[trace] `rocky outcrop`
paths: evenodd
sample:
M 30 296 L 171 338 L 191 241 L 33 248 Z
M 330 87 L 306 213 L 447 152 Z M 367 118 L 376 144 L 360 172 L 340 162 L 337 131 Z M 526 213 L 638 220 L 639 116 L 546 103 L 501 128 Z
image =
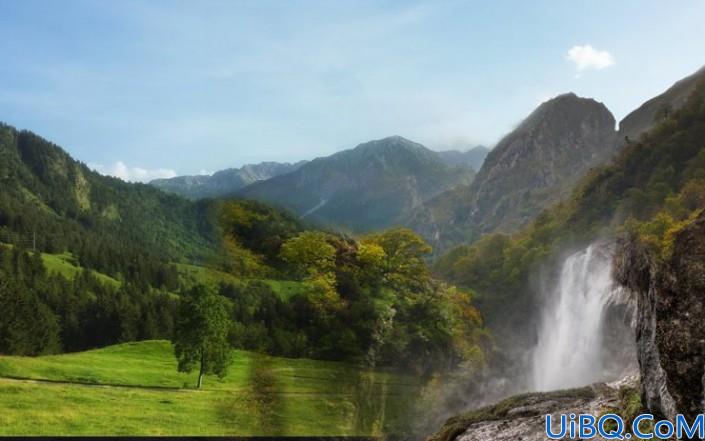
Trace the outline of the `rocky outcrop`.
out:
M 559 420 L 561 414 L 572 414 L 589 413 L 597 417 L 607 410 L 623 415 L 625 391 L 634 390 L 638 383 L 637 376 L 630 376 L 613 383 L 597 383 L 587 387 L 543 393 L 529 393 L 509 398 L 494 405 L 475 410 L 448 420 L 440 431 L 429 437 L 427 441 L 514 441 L 518 440 L 529 441 L 542 441 L 546 439 L 545 430 L 545 414 L 551 414 L 555 421 Z
M 638 307 L 637 320 L 637 347 L 642 383 L 642 402 L 652 413 L 672 419 L 677 412 L 692 417 L 705 411 L 705 262 L 705 211 L 699 217 L 676 234 L 671 255 L 665 259 L 659 259 L 634 237 L 626 239 L 620 244 L 614 268 L 615 278 L 637 296 Z

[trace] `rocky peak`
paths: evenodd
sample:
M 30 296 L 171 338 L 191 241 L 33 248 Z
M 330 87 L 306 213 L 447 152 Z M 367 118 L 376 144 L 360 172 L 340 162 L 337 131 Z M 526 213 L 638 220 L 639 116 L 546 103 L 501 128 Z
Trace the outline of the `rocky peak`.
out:
M 591 167 L 604 161 L 611 156 L 615 145 L 615 119 L 605 105 L 592 99 L 582 98 L 570 92 L 556 97 L 542 104 L 513 131 L 500 141 L 488 155 L 471 188 L 472 197 L 469 215 L 473 221 L 484 226 L 484 230 L 498 228 L 508 230 L 521 225 L 531 218 L 545 203 L 547 199 L 553 199 Z

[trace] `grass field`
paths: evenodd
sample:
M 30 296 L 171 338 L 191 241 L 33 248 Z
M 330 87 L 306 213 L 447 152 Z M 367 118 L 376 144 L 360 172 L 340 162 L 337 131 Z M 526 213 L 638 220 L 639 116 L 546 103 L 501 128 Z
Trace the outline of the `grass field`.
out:
M 57 273 L 68 279 L 73 279 L 82 269 L 78 264 L 74 262 L 74 258 L 71 253 L 55 254 L 50 254 L 42 253 L 42 258 L 44 265 L 49 272 Z M 121 282 L 107 275 L 92 270 L 92 274 L 101 282 L 115 287 L 119 287 Z
M 203 390 L 194 390 L 196 374 L 178 374 L 170 343 L 165 341 L 148 341 L 119 345 L 81 353 L 39 357 L 0 356 L 0 435 L 332 435 L 369 435 L 398 434 L 405 431 L 407 417 L 420 388 L 417 379 L 385 372 L 373 372 L 341 363 L 271 357 L 236 350 L 227 378 L 205 377 Z

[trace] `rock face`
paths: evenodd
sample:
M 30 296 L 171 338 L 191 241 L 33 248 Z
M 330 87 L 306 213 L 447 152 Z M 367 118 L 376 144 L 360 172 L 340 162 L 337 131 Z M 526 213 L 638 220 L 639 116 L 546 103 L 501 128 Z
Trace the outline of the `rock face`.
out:
M 191 199 L 199 199 L 209 197 L 217 197 L 231 194 L 255 182 L 272 178 L 276 176 L 294 171 L 306 162 L 302 161 L 292 164 L 288 163 L 266 162 L 255 164 L 249 164 L 237 169 L 233 168 L 222 170 L 210 175 L 179 176 L 174 178 L 153 180 L 149 184 L 162 190 L 178 194 Z
M 459 185 L 468 184 L 475 175 L 470 167 L 452 167 L 443 162 L 436 153 L 419 144 L 398 136 L 394 136 L 359 145 L 355 148 L 311 161 L 293 172 L 251 185 L 238 192 L 242 196 L 275 204 L 291 210 L 309 220 L 334 225 L 356 231 L 366 231 L 395 225 L 402 214 L 444 191 Z
M 632 238 L 621 242 L 619 257 L 615 262 L 615 278 L 634 293 L 638 300 L 637 329 L 637 348 L 642 379 L 642 402 L 652 413 L 672 419 L 679 412 L 691 418 L 705 410 L 704 382 L 705 378 L 705 211 L 698 218 L 678 233 L 675 238 L 672 256 L 664 262 L 658 261 L 637 241 Z
M 481 234 L 495 231 L 512 232 L 530 221 L 543 209 L 567 194 L 574 183 L 592 167 L 605 163 L 613 156 L 616 144 L 615 118 L 603 104 L 591 99 L 581 98 L 571 92 L 543 103 L 489 152 L 475 179 L 470 186 L 454 188 L 428 201 L 409 215 L 405 224 L 418 231 L 440 251 L 462 242 L 478 238 Z
M 469 210 L 465 215 L 475 223 L 481 225 L 483 230 L 512 230 L 530 220 L 547 202 L 552 201 L 591 167 L 603 162 L 611 156 L 614 150 L 615 134 L 615 119 L 607 108 L 601 103 L 569 93 L 555 98 L 542 104 L 516 129 L 499 142 L 489 154 L 471 187 L 471 197 Z

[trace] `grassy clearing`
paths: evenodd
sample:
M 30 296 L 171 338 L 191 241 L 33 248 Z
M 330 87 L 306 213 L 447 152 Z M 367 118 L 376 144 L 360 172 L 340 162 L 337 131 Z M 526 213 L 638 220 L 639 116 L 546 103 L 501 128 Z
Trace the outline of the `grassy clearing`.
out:
M 336 435 L 378 435 L 403 432 L 406 426 L 404 419 L 420 387 L 416 379 L 385 372 L 373 372 L 341 363 L 272 357 L 236 350 L 227 378 L 206 377 L 203 390 L 192 389 L 197 374 L 178 374 L 170 343 L 163 340 L 118 345 L 86 352 L 33 358 L 0 356 L 0 435 Z
M 178 263 L 177 269 L 185 286 L 192 286 L 198 284 L 203 284 L 212 288 L 217 289 L 220 283 L 226 283 L 240 285 L 246 281 L 225 272 L 202 266 Z M 59 274 L 68 279 L 72 279 L 83 269 L 75 260 L 74 256 L 67 252 L 60 254 L 52 254 L 42 253 L 43 262 L 48 271 Z M 281 298 L 285 300 L 298 293 L 303 289 L 301 282 L 295 281 L 262 279 L 261 281 L 270 285 Z M 121 286 L 121 282 L 107 275 L 92 270 L 92 274 L 105 284 L 118 288 Z
M 57 273 L 68 279 L 72 279 L 83 269 L 75 261 L 74 256 L 70 253 L 66 252 L 61 254 L 50 254 L 42 253 L 42 259 L 45 266 L 50 273 Z M 100 281 L 105 284 L 115 287 L 119 287 L 121 282 L 107 275 L 98 272 L 92 271 L 92 274 Z
M 197 284 L 202 284 L 216 289 L 221 283 L 227 283 L 235 285 L 241 285 L 249 279 L 241 279 L 228 273 L 207 267 L 180 263 L 176 265 L 183 282 L 186 286 L 191 286 Z M 292 296 L 302 291 L 303 287 L 301 282 L 284 280 L 258 279 L 251 280 L 259 280 L 270 285 L 275 292 L 284 300 L 288 299 Z

